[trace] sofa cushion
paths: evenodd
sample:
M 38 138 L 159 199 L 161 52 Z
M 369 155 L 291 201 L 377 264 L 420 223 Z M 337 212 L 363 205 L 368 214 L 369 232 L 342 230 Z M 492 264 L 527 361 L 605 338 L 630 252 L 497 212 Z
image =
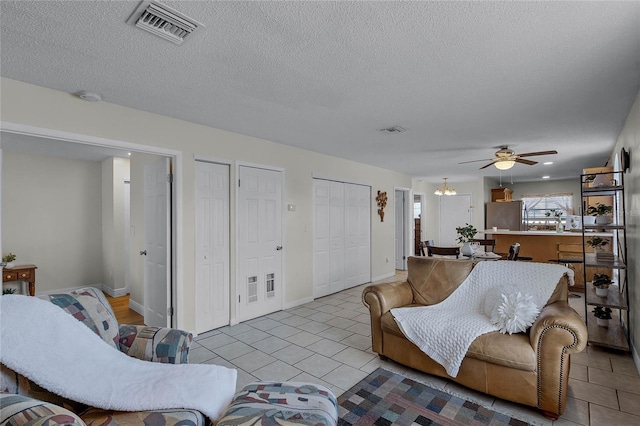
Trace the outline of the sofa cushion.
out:
M 408 281 L 412 289 L 415 303 L 423 305 L 430 305 L 439 303 L 449 296 L 466 278 L 475 264 L 471 261 L 452 259 L 421 257 L 409 257 L 408 262 Z
M 177 409 L 129 412 L 106 410 L 92 408 L 81 414 L 82 420 L 89 426 L 147 425 L 179 426 L 203 426 L 207 423 L 205 417 L 198 410 Z
M 0 393 L 0 423 L 9 426 L 19 425 L 42 426 L 53 426 L 57 425 L 76 426 L 81 426 L 85 424 L 79 417 L 72 412 L 64 408 L 45 402 L 22 395 L 4 393 Z
M 73 316 L 92 330 L 106 342 L 117 349 L 119 349 L 119 329 L 117 320 L 113 311 L 102 291 L 92 287 L 88 287 L 66 293 L 45 295 L 40 297 L 52 302 Z
M 495 364 L 526 371 L 536 371 L 536 360 L 534 351 L 529 341 L 529 336 L 525 334 L 504 335 L 497 331 L 482 335 L 474 340 L 468 350 L 466 356 Z M 390 312 L 386 312 L 381 318 L 382 333 L 390 333 L 405 338 L 407 345 L 413 345 L 404 335 Z

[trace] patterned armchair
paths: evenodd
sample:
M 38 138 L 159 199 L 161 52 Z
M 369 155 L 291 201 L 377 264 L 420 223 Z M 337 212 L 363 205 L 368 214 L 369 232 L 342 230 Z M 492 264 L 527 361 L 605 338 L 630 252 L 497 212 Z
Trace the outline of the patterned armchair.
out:
M 206 418 L 198 411 L 185 409 L 161 410 L 134 413 L 103 410 L 85 406 L 76 402 L 59 397 L 0 364 L 0 424 L 11 424 L 54 425 L 61 424 L 114 425 L 123 424 L 204 425 Z M 38 296 L 55 304 L 83 323 L 101 337 L 106 343 L 128 355 L 146 361 L 177 364 L 187 363 L 189 350 L 192 340 L 192 334 L 181 330 L 157 327 L 118 324 L 111 306 L 102 292 L 91 287 L 66 293 Z M 86 383 L 94 386 L 99 384 Z

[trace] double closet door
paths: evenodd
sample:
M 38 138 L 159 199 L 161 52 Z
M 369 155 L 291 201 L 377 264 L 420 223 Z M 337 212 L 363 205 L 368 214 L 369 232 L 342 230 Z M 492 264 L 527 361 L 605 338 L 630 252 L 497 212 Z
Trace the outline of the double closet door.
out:
M 371 202 L 371 190 L 369 186 L 319 179 L 313 179 L 314 207 L 314 298 L 321 297 L 371 281 L 370 262 L 371 245 L 370 240 Z

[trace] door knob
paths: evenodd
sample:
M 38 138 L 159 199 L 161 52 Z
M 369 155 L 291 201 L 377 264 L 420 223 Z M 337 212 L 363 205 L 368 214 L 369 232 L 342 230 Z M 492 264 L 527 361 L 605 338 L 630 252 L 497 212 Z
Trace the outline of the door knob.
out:
M 145 249 L 144 251 L 140 251 L 140 255 L 145 255 L 145 256 L 147 255 L 147 251 Z
M 281 246 L 277 246 L 276 249 L 278 251 L 282 250 L 283 247 Z

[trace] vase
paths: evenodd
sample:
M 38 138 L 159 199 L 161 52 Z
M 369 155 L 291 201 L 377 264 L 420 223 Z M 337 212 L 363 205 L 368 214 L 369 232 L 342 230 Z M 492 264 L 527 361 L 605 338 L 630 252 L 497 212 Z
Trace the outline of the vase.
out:
M 608 287 L 595 287 L 595 292 L 597 296 L 602 297 L 607 297 L 608 295 Z
M 558 222 L 556 228 L 556 232 L 559 233 L 563 233 L 564 228 L 562 223 L 560 222 Z
M 470 242 L 465 242 L 461 248 L 460 253 L 465 256 L 470 257 L 472 257 L 474 253 L 474 249 Z
M 16 265 L 12 262 L 7 262 L 5 266 L 3 267 L 6 269 L 11 269 Z
M 594 216 L 584 216 L 583 219 L 583 225 L 594 225 L 596 220 L 596 217 Z
M 611 216 L 609 215 L 600 215 L 602 216 L 597 216 L 595 220 L 596 224 L 601 225 L 606 225 L 612 222 Z
M 597 325 L 601 327 L 608 327 L 609 319 L 596 318 L 597 322 Z

